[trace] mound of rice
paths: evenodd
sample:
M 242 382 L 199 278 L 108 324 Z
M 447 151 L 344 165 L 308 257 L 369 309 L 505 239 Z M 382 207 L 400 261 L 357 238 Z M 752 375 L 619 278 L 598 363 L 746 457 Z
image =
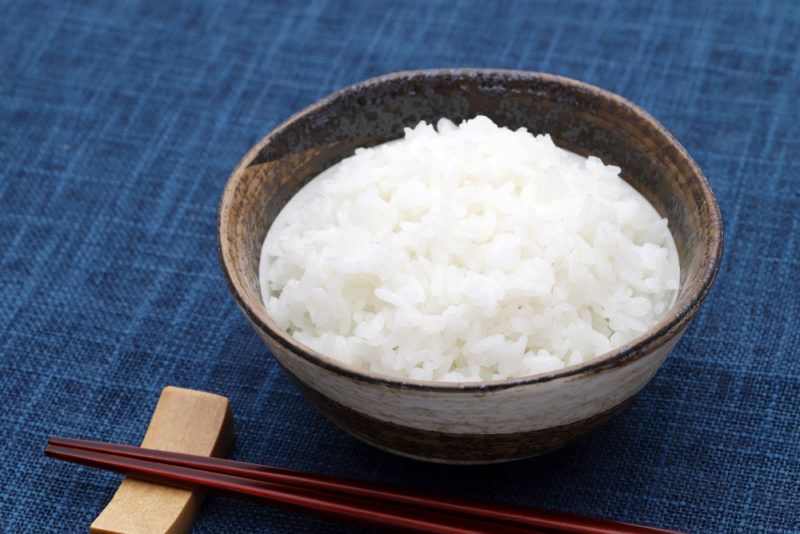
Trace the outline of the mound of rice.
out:
M 619 177 L 620 168 L 605 165 L 595 157 L 584 158 L 555 146 L 549 136 L 502 128 L 481 115 L 458 126 L 447 119 L 406 129 L 404 139 L 361 150 L 318 176 L 288 203 L 271 228 L 262 248 L 260 278 L 263 298 L 271 318 L 303 344 L 354 367 L 402 378 L 442 381 L 486 381 L 546 372 L 582 362 L 633 340 L 662 318 L 674 301 L 679 280 L 678 257 L 666 222 L 642 196 Z

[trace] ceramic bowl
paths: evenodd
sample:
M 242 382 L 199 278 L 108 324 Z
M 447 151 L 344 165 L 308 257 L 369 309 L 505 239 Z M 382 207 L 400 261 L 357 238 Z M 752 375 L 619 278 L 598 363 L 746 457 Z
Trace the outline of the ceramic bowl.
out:
M 482 463 L 506 461 L 540 454 L 563 445 L 601 425 L 619 411 L 652 378 L 687 327 L 710 290 L 720 262 L 723 234 L 720 212 L 714 196 L 701 171 L 683 147 L 649 114 L 617 95 L 578 81 L 536 72 L 477 69 L 442 69 L 394 73 L 365 81 L 332 94 L 286 120 L 250 150 L 232 172 L 224 191 L 219 213 L 219 251 L 224 274 L 237 303 L 274 356 L 309 400 L 341 428 L 380 448 L 409 457 L 446 463 Z M 680 257 L 681 279 L 677 301 L 666 317 L 642 336 L 591 361 L 554 372 L 501 381 L 453 384 L 398 379 L 357 370 L 302 345 L 275 324 L 266 312 L 259 293 L 258 265 L 262 242 L 275 217 L 295 192 L 320 172 L 353 153 L 355 148 L 377 145 L 402 136 L 404 127 L 446 116 L 456 122 L 481 114 L 508 128 L 526 127 L 531 133 L 549 133 L 557 145 L 583 155 L 593 154 L 622 169 L 622 176 L 668 218 Z

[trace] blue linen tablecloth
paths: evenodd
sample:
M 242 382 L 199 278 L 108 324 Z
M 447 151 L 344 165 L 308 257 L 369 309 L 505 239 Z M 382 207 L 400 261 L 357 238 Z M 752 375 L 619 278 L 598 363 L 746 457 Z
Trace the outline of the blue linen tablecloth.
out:
M 135 0 L 126 2 L 5 0 L 0 11 L 0 399 L 0 523 L 5 532 L 82 532 L 111 496 L 119 476 L 46 459 L 41 452 L 49 434 L 138 443 L 163 385 L 171 384 L 222 393 L 232 400 L 238 428 L 235 458 L 699 532 L 800 532 L 800 3 L 792 1 L 666 2 L 593 1 L 503 2 L 272 2 Z M 396 70 L 443 66 L 479 66 L 541 70 L 584 80 L 623 95 L 651 112 L 682 142 L 704 170 L 721 203 L 726 229 L 726 252 L 718 280 L 707 303 L 664 367 L 631 407 L 602 430 L 557 453 L 524 462 L 486 467 L 446 467 L 401 459 L 373 449 L 335 428 L 295 390 L 236 308 L 218 268 L 215 228 L 218 200 L 229 171 L 248 148 L 284 118 L 330 92 L 358 80 Z M 212 496 L 196 521 L 196 532 L 363 532 L 357 528 Z

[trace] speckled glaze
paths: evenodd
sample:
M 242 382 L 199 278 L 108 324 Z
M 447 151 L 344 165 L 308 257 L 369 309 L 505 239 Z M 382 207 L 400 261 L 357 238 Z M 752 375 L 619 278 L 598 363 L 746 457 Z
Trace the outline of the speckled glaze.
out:
M 536 72 L 477 69 L 443 69 L 395 73 L 362 82 L 339 91 L 291 117 L 250 150 L 231 174 L 222 197 L 219 220 L 219 249 L 223 272 L 240 308 L 298 387 L 319 409 L 341 427 L 377 447 L 414 458 L 447 463 L 485 463 L 506 461 L 536 455 L 559 447 L 601 425 L 623 407 L 653 377 L 703 302 L 716 275 L 722 251 L 722 222 L 716 200 L 699 168 L 679 143 L 652 116 L 618 96 L 578 81 Z M 668 315 L 643 336 L 588 363 L 530 377 L 482 383 L 449 384 L 397 379 L 356 370 L 305 347 L 277 326 L 267 314 L 259 296 L 258 266 L 261 244 L 273 220 L 292 195 L 317 174 L 362 146 L 373 146 L 402 136 L 403 127 L 447 117 L 457 122 L 480 114 L 487 115 L 501 126 L 551 134 L 557 145 L 580 154 L 593 154 L 622 169 L 622 175 L 668 219 L 680 256 L 681 282 L 677 302 Z

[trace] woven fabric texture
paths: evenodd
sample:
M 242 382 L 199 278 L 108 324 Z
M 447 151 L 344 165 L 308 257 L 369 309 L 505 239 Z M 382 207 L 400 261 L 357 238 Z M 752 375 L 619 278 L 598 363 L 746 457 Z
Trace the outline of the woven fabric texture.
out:
M 791 1 L 657 2 L 555 0 L 535 3 L 498 1 L 302 2 L 127 0 L 0 1 L 0 381 L 0 523 L 6 532 L 82 532 L 114 492 L 119 476 L 44 458 L 45 438 L 59 434 L 138 444 L 162 387 L 170 384 L 222 393 L 232 400 L 237 426 L 235 458 L 697 532 L 800 532 L 800 3 Z M 236 308 L 218 267 L 215 230 L 218 203 L 227 175 L 246 150 L 280 121 L 331 91 L 372 76 L 404 69 L 447 66 L 502 67 L 545 71 L 583 80 L 623 95 L 652 113 L 680 140 L 704 170 L 721 203 L 726 231 L 726 254 L 713 293 L 669 360 L 632 406 L 603 429 L 564 450 L 530 461 L 486 467 L 446 467 L 401 459 L 366 446 L 333 426 L 296 391 Z M 195 524 L 195 532 L 365 532 L 358 528 L 212 496 Z

